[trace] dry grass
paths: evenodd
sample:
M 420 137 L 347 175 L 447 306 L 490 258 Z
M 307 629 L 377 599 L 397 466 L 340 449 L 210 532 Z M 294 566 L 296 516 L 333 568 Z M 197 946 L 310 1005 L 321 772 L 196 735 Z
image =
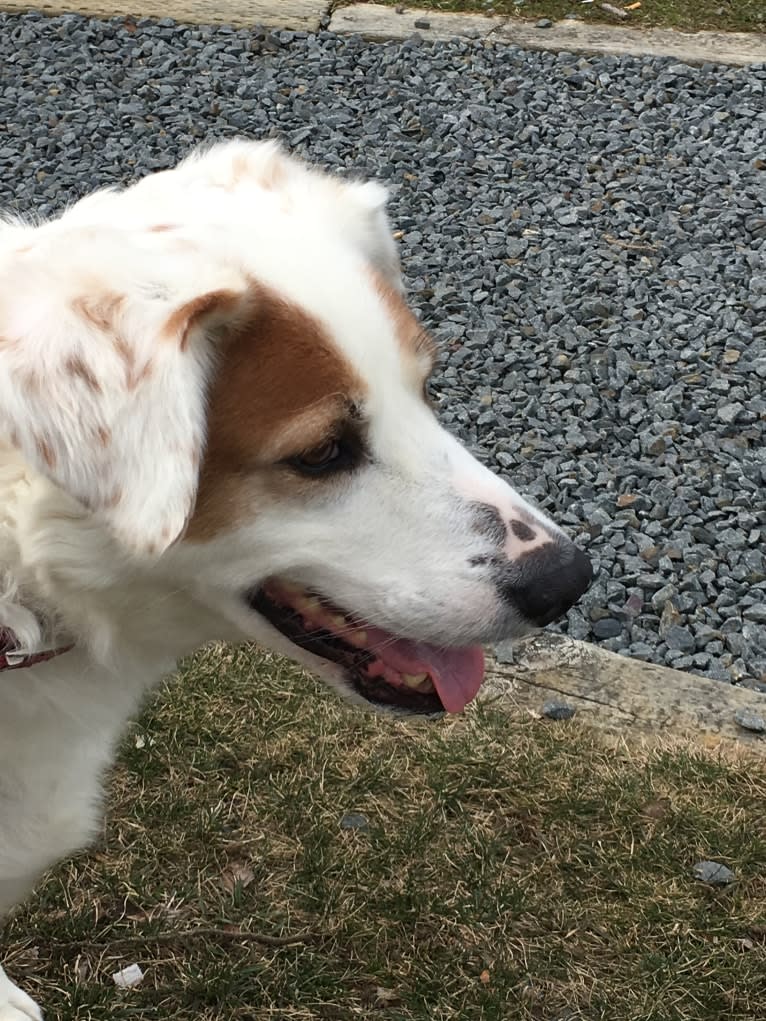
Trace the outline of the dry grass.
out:
M 626 19 L 622 20 L 602 10 L 599 0 L 588 2 L 580 0 L 464 0 L 413 0 L 405 5 L 409 9 L 418 8 L 442 11 L 471 11 L 506 16 L 520 16 L 528 19 L 546 17 L 556 21 L 571 13 L 576 13 L 583 21 L 642 28 L 661 26 L 674 28 L 684 31 L 712 30 L 723 31 L 766 31 L 766 2 L 762 0 L 642 0 L 639 7 L 628 11 Z M 611 0 L 611 7 L 624 8 L 631 6 L 632 0 Z M 402 6 L 401 0 L 374 0 L 392 6 Z M 334 7 L 340 7 L 359 0 L 335 0 Z
M 430 725 L 403 724 L 346 710 L 291 667 L 262 654 L 208 648 L 131 730 L 112 781 L 108 825 L 99 849 L 59 867 L 7 929 L 8 970 L 61 1021 L 152 1019 L 380 1019 L 384 1021 L 565 1021 L 754 1021 L 766 1001 L 766 771 L 762 763 L 736 763 L 690 750 L 611 751 L 577 726 L 511 718 L 484 706 L 452 721 Z M 706 856 L 727 863 L 739 876 L 736 885 L 719 891 L 692 880 L 692 864 Z M 142 985 L 128 992 L 115 989 L 110 973 L 135 961 L 146 972 Z M 366 815 L 368 830 L 343 831 L 338 822 L 347 811 Z

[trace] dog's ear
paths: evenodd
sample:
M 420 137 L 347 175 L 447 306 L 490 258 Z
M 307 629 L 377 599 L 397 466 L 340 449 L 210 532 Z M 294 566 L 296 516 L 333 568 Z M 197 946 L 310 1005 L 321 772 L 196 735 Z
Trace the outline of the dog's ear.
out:
M 212 273 L 179 252 L 170 260 L 177 278 L 169 282 L 154 251 L 137 249 L 127 237 L 98 228 L 67 233 L 68 245 L 45 237 L 0 270 L 0 437 L 15 446 L 30 464 L 100 517 L 128 549 L 157 556 L 182 535 L 194 504 L 205 433 L 206 388 L 214 352 L 213 335 L 236 321 L 250 299 L 245 280 L 231 272 Z
M 336 204 L 334 210 L 337 224 L 367 259 L 374 270 L 399 292 L 404 290 L 399 255 L 391 229 L 386 209 L 388 198 L 388 190 L 378 181 L 344 183 L 340 189 L 341 202 Z

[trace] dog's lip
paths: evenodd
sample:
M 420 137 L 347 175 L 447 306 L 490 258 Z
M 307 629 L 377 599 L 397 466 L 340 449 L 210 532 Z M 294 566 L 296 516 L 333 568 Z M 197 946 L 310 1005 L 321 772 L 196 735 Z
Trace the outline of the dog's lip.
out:
M 271 579 L 246 593 L 247 604 L 298 647 L 342 667 L 347 683 L 366 700 L 379 706 L 420 714 L 453 713 L 462 711 L 477 693 L 483 679 L 484 668 L 483 653 L 480 647 L 444 648 L 408 640 L 369 625 L 316 593 L 277 579 Z

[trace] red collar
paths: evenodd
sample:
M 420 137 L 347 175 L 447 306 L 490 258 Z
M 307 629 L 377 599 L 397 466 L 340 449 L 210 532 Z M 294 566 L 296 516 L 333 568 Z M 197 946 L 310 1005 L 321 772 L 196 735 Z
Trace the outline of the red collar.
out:
M 51 659 L 72 649 L 73 643 L 59 648 L 32 653 L 27 653 L 20 650 L 14 633 L 6 628 L 0 627 L 0 672 L 32 666 Z

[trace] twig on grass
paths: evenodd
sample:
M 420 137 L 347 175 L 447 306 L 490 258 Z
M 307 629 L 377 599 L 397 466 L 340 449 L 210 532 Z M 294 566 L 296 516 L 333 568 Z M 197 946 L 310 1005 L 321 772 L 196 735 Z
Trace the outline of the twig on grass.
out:
M 276 936 L 245 930 L 210 927 L 199 927 L 186 930 L 153 934 L 144 934 L 96 940 L 54 941 L 49 945 L 54 949 L 104 949 L 108 947 L 136 946 L 144 943 L 167 944 L 177 942 L 186 942 L 199 939 L 222 939 L 252 942 L 271 947 L 283 947 L 303 944 L 316 941 L 322 938 L 320 934 L 308 932 L 287 936 Z

